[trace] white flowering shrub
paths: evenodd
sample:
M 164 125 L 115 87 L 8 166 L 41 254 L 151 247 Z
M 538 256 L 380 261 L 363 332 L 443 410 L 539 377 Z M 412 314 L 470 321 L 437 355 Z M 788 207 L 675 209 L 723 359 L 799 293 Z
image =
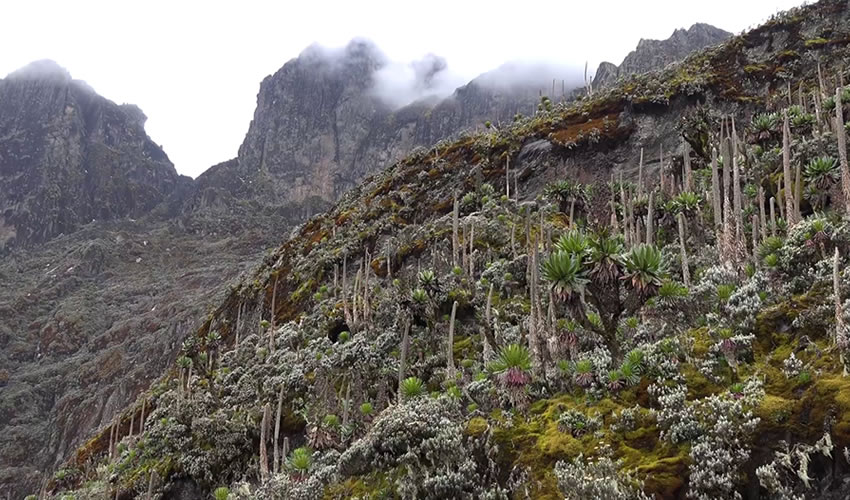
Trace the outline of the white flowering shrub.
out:
M 581 455 L 570 461 L 560 461 L 556 464 L 554 472 L 560 489 L 567 500 L 604 499 L 609 500 L 649 500 L 649 496 L 645 495 L 642 490 L 642 485 L 620 469 L 621 463 L 613 461 L 603 449 L 603 456 L 594 461 L 586 459 Z
M 570 433 L 575 437 L 594 432 L 601 427 L 601 419 L 597 417 L 585 415 L 583 412 L 571 409 L 561 412 L 558 418 L 558 423 L 559 429 L 563 432 Z
M 789 379 L 797 377 L 803 369 L 803 362 L 792 352 L 788 358 L 783 361 L 782 371 L 785 376 Z
M 834 447 L 830 434 L 827 432 L 813 445 L 798 443 L 791 447 L 784 441 L 780 441 L 779 448 L 775 453 L 775 458 L 770 462 L 757 468 L 756 473 L 760 486 L 765 489 L 771 498 L 782 500 L 794 500 L 806 498 L 808 493 L 812 493 L 814 478 L 809 476 L 809 465 L 813 454 L 819 454 L 831 460 Z
M 754 377 L 746 382 L 740 394 L 725 393 L 720 395 L 713 395 L 692 404 L 696 418 L 699 422 L 700 434 L 693 442 L 690 453 L 692 464 L 690 471 L 688 497 L 700 500 L 709 500 L 717 498 L 742 498 L 735 488 L 743 478 L 740 471 L 742 466 L 749 458 L 750 451 L 748 443 L 759 422 L 759 418 L 753 415 L 752 408 L 763 398 L 764 394 L 761 381 Z
M 449 398 L 439 398 L 419 397 L 389 408 L 379 415 L 366 435 L 352 444 L 340 457 L 338 469 L 342 476 L 360 475 L 376 470 L 390 470 L 399 468 L 404 471 L 396 485 L 398 494 L 403 498 L 476 498 L 481 497 L 502 498 L 502 494 L 506 495 L 491 478 L 490 462 L 486 458 L 476 461 L 487 454 L 484 445 L 464 436 L 460 411 L 456 401 Z

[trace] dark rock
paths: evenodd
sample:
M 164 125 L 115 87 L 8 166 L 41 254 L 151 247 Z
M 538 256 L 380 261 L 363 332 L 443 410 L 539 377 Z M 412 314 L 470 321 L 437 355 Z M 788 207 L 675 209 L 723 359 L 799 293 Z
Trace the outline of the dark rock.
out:
M 703 48 L 718 44 L 730 38 L 733 34 L 704 23 L 696 23 L 688 29 L 677 29 L 667 40 L 655 40 L 641 39 L 636 49 L 627 55 L 619 67 L 609 62 L 600 63 L 593 80 L 593 87 L 598 88 L 610 85 L 618 79 L 662 68 L 669 64 L 683 59 L 688 55 Z

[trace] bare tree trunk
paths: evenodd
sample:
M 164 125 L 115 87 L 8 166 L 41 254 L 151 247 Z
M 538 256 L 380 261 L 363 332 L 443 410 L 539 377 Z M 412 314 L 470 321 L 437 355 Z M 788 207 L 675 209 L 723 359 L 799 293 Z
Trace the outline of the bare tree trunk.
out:
M 511 241 L 512 259 L 516 259 L 517 255 L 516 246 L 515 234 L 516 228 L 516 224 L 512 222 L 511 229 Z
M 758 191 L 758 200 L 760 217 L 761 239 L 762 241 L 766 240 L 768 236 L 767 225 L 767 220 L 765 206 L 765 194 L 764 189 L 760 184 Z
M 494 285 L 491 281 L 488 292 L 485 310 L 485 323 L 483 333 L 483 357 L 485 362 L 490 360 L 493 356 L 495 348 L 497 347 L 494 334 L 493 335 L 492 313 L 492 297 Z
M 347 427 L 348 425 L 350 413 L 351 389 L 351 381 L 349 381 L 346 386 L 346 393 L 345 398 L 343 402 L 343 416 L 342 423 L 343 427 Z
M 653 244 L 654 220 L 654 189 L 649 192 L 647 208 L 646 231 L 646 242 L 649 246 Z
M 153 493 L 159 480 L 158 474 L 155 468 L 152 467 L 151 470 L 148 483 L 147 495 L 146 496 L 147 500 L 153 500 Z
M 718 168 L 718 153 L 716 148 L 712 148 L 711 166 L 712 176 L 712 195 L 715 231 L 718 236 L 722 226 L 722 212 L 721 197 L 720 182 Z
M 684 175 L 685 191 L 694 192 L 693 171 L 692 173 L 690 154 L 690 146 L 687 141 L 683 141 L 683 153 Z
M 342 291 L 343 309 L 345 322 L 351 327 L 353 327 L 353 319 L 350 311 L 348 305 L 347 271 L 347 254 L 343 254 L 343 259 L 342 284 Z
M 776 201 L 775 197 L 770 197 L 770 206 L 771 228 L 771 236 L 775 237 L 777 229 L 776 212 L 775 208 L 776 206 Z
M 507 155 L 506 160 L 505 176 L 506 186 L 506 195 L 508 200 L 510 200 L 510 157 L 508 156 Z
M 349 326 L 356 328 L 360 317 L 359 314 L 359 307 L 358 305 L 359 301 L 360 287 L 362 275 L 362 269 L 358 269 L 355 278 L 353 293 L 352 306 L 352 318 L 353 324 Z
M 791 135 L 787 110 L 783 110 L 783 175 L 785 183 L 785 209 L 786 219 L 789 229 L 795 225 L 798 221 L 796 217 L 796 213 L 794 197 L 792 191 L 792 186 L 790 148 Z
M 733 258 L 735 249 L 737 245 L 733 239 L 732 225 L 732 220 L 733 216 L 732 212 L 731 175 L 732 165 L 729 138 L 723 139 L 723 198 L 724 202 L 723 215 L 723 249 L 724 259 L 727 263 Z
M 638 180 L 637 195 L 639 199 L 642 196 L 643 192 L 643 162 L 644 150 L 645 149 L 641 148 L 640 152 L 639 167 L 638 176 Z
M 409 333 L 411 325 L 411 321 L 406 318 L 405 323 L 403 337 L 400 352 L 400 357 L 398 377 L 398 393 L 399 401 L 401 401 L 401 385 L 405 377 L 406 367 L 406 360 L 409 347 Z
M 271 417 L 271 411 L 269 403 L 265 403 L 261 425 L 260 450 L 260 474 L 262 482 L 266 482 L 269 476 L 268 457 L 266 441 Z
M 269 344 L 269 351 L 274 353 L 274 336 L 275 328 L 276 296 L 279 274 L 280 273 L 276 273 L 275 276 L 273 287 L 271 306 L 270 319 Z
M 731 118 L 732 136 L 732 147 L 731 154 L 732 158 L 733 180 L 733 206 L 735 214 L 735 235 L 736 243 L 741 247 L 745 246 L 744 241 L 746 241 L 743 232 L 743 222 L 742 199 L 740 173 L 737 159 L 738 153 L 738 141 L 734 116 Z
M 273 450 L 273 471 L 276 475 L 279 471 L 279 462 L 280 458 L 279 453 L 279 445 L 278 447 L 281 422 L 282 407 L 284 394 L 284 388 L 282 384 L 279 393 L 275 423 Z
M 446 355 L 447 357 L 447 375 L 449 380 L 454 381 L 456 376 L 456 371 L 453 354 L 455 318 L 457 310 L 458 302 L 454 300 L 451 313 Z
M 685 219 L 683 214 L 679 213 L 677 218 L 678 220 L 678 228 L 680 244 L 683 282 L 686 287 L 690 287 L 690 277 L 688 260 L 686 248 Z
M 452 242 L 452 257 L 453 267 L 458 267 L 458 260 L 459 244 L 458 240 L 459 208 L 457 197 L 455 194 L 454 199 L 452 222 L 452 229 L 453 233 Z
M 836 332 L 838 332 L 840 328 L 844 327 L 843 312 L 843 304 L 840 291 L 839 264 L 839 251 L 837 247 L 834 252 L 833 263 L 833 276 L 834 298 L 835 317 L 836 327 Z
M 836 91 L 835 103 L 836 101 L 836 134 L 841 171 L 842 181 L 842 191 L 844 200 L 845 214 L 850 215 L 850 166 L 848 166 L 848 160 L 846 142 L 846 134 L 843 117 L 843 106 L 841 101 L 842 89 L 838 88 Z
M 757 247 L 758 249 L 758 227 L 760 223 L 758 215 L 754 214 L 752 216 L 752 255 L 754 267 L 758 269 L 759 265 Z

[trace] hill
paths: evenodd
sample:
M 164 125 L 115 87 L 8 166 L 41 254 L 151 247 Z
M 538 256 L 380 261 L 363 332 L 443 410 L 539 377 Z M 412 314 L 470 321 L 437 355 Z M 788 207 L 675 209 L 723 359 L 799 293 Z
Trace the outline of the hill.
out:
M 543 99 L 537 115 L 443 142 L 410 155 L 346 193 L 332 209 L 305 222 L 245 280 L 231 289 L 203 325 L 184 341 L 180 358 L 159 381 L 81 448 L 48 487 L 54 495 L 185 498 L 215 495 L 219 498 L 501 498 L 526 495 L 535 498 L 796 498 L 843 498 L 847 493 L 850 400 L 847 373 L 848 221 L 850 174 L 846 158 L 848 4 L 824 0 L 777 16 L 760 27 L 657 72 L 631 78 L 572 104 Z

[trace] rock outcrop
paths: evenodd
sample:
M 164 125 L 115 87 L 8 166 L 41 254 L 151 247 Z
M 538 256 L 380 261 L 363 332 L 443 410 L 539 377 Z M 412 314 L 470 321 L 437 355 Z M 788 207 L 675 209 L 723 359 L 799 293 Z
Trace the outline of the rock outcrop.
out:
M 150 211 L 176 189 L 181 180 L 164 151 L 146 135 L 144 129 L 145 115 L 134 105 L 118 105 L 99 96 L 83 82 L 73 80 L 65 70 L 50 61 L 40 61 L 15 72 L 0 81 L 0 252 L 13 246 L 40 243 L 60 234 L 67 234 L 92 221 L 142 216 Z
M 720 43 L 731 37 L 731 33 L 704 23 L 697 23 L 686 29 L 677 29 L 667 40 L 658 40 L 640 39 L 636 49 L 628 54 L 619 66 L 606 62 L 601 63 L 593 79 L 594 89 L 610 85 L 618 79 L 662 68 L 671 63 L 679 61 L 695 51 Z

